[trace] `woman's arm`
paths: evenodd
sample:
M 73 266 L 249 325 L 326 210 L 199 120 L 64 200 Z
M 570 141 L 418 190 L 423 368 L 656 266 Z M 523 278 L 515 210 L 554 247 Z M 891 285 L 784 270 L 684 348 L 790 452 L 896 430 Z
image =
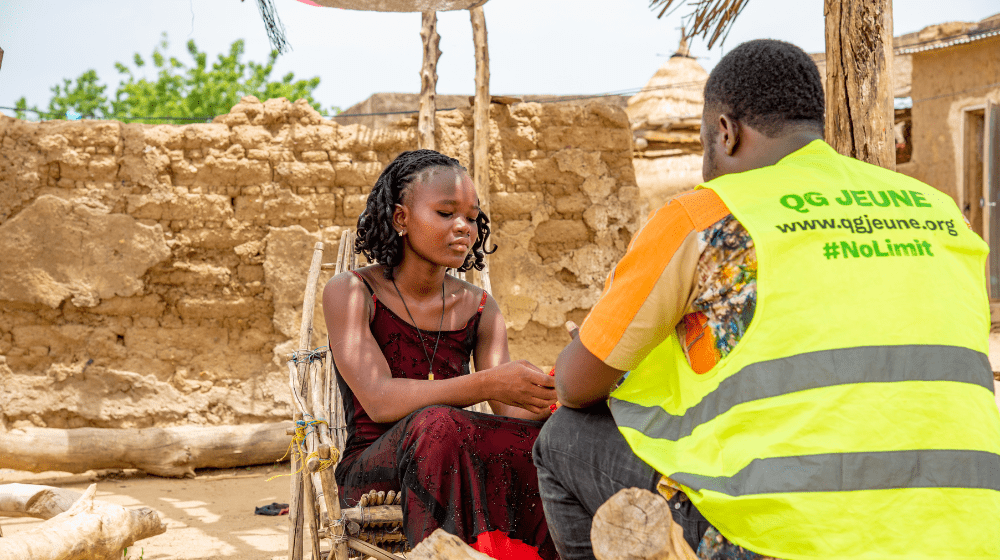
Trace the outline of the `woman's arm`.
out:
M 548 406 L 555 402 L 554 379 L 532 364 L 526 361 L 510 362 L 506 325 L 498 306 L 492 296 L 488 296 L 479 325 L 477 344 L 474 353 L 475 363 L 478 374 L 489 376 L 494 375 L 503 375 L 503 368 L 511 364 L 520 364 L 528 368 L 531 375 L 526 376 L 527 381 L 535 385 L 533 393 L 542 398 L 541 406 L 525 407 L 504 403 L 491 396 L 488 401 L 493 412 L 498 415 L 535 420 L 546 419 L 551 413 Z
M 463 407 L 492 398 L 498 398 L 504 402 L 539 410 L 546 405 L 543 398 L 533 398 L 530 383 L 523 381 L 519 383 L 518 378 L 535 379 L 530 375 L 536 372 L 524 364 L 513 364 L 492 375 L 467 375 L 451 379 L 430 381 L 393 378 L 386 360 L 370 331 L 371 298 L 363 283 L 351 273 L 336 275 L 327 283 L 323 295 L 324 316 L 330 339 L 330 347 L 339 371 L 374 422 L 394 422 L 423 407 L 438 404 Z

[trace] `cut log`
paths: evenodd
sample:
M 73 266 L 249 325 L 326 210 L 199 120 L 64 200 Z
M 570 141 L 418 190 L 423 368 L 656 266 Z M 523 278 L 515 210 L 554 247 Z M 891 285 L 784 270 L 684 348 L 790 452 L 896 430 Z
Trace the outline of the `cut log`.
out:
M 372 525 L 395 524 L 401 524 L 403 520 L 403 514 L 401 505 L 383 505 L 369 507 L 361 506 L 342 510 L 342 513 L 348 522 L 358 523 L 359 527 L 364 528 Z
M 422 12 L 422 25 L 420 34 L 423 46 L 423 62 L 420 75 L 421 81 L 420 101 L 418 117 L 418 148 L 436 150 L 435 133 L 436 93 L 437 73 L 436 68 L 441 52 L 439 48 L 440 36 L 436 29 L 437 17 L 434 11 Z
M 473 549 L 458 537 L 437 528 L 433 533 L 420 543 L 406 556 L 408 560 L 490 560 L 490 557 Z
M 130 509 L 94 500 L 96 485 L 92 484 L 68 510 L 52 518 L 36 528 L 0 539 L 0 560 L 119 560 L 124 548 L 132 546 L 136 541 L 164 533 L 166 527 L 156 512 L 148 508 Z
M 841 154 L 892 170 L 895 170 L 895 158 L 893 66 L 892 0 L 825 0 L 826 74 L 826 141 Z
M 673 522 L 668 503 L 661 495 L 640 488 L 627 488 L 619 491 L 598 509 L 592 522 L 591 537 L 594 555 L 599 560 L 697 560 L 697 556 L 684 539 L 682 527 Z
M 77 501 L 82 497 L 81 493 L 72 490 L 47 486 L 15 483 L 0 485 L 0 517 L 30 517 L 46 520 L 66 511 Z
M 79 473 L 94 469 L 136 468 L 154 475 L 168 477 L 193 477 L 195 468 L 228 468 L 271 463 L 280 459 L 288 447 L 289 439 L 284 433 L 292 424 L 287 422 L 229 426 L 185 426 L 164 428 L 124 429 L 81 428 L 73 429 L 29 428 L 0 432 L 0 467 L 35 472 L 52 470 Z
M 479 198 L 479 206 L 488 217 L 490 212 L 489 146 L 490 132 L 489 118 L 490 108 L 489 81 L 490 77 L 486 22 L 482 6 L 470 9 L 476 65 L 474 113 L 473 118 L 473 179 Z

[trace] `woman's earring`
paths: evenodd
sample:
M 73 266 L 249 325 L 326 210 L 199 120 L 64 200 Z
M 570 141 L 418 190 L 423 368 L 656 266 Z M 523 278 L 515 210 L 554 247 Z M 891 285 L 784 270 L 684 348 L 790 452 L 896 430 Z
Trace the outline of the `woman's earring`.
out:
M 399 232 L 398 230 L 398 236 L 401 237 L 404 235 L 404 231 L 400 230 Z

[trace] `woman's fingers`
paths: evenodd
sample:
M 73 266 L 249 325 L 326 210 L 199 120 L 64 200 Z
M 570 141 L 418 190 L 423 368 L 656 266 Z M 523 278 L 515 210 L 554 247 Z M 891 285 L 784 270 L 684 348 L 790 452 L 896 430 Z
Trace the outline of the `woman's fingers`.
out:
M 532 374 L 530 378 L 531 382 L 536 385 L 542 387 L 551 388 L 555 388 L 555 381 L 553 376 L 550 376 L 539 371 L 537 372 L 531 372 Z

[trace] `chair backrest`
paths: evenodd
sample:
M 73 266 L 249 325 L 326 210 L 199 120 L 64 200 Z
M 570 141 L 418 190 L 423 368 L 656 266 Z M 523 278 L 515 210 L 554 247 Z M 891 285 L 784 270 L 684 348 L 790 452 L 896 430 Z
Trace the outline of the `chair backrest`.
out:
M 322 398 L 327 412 L 335 446 L 342 454 L 346 441 L 346 420 L 344 416 L 344 408 L 338 384 L 338 374 L 333 364 L 332 352 L 328 349 L 325 356 L 326 379 L 330 380 Z M 352 228 L 344 231 L 339 244 L 336 262 L 321 265 L 324 270 L 333 269 L 335 275 L 368 265 L 363 255 L 357 255 L 354 250 L 356 235 Z M 487 293 L 491 292 L 488 266 L 481 271 L 459 272 L 453 269 L 448 270 L 449 274 L 483 288 Z M 481 402 L 466 408 L 470 410 L 485 413 L 492 413 L 487 403 Z

